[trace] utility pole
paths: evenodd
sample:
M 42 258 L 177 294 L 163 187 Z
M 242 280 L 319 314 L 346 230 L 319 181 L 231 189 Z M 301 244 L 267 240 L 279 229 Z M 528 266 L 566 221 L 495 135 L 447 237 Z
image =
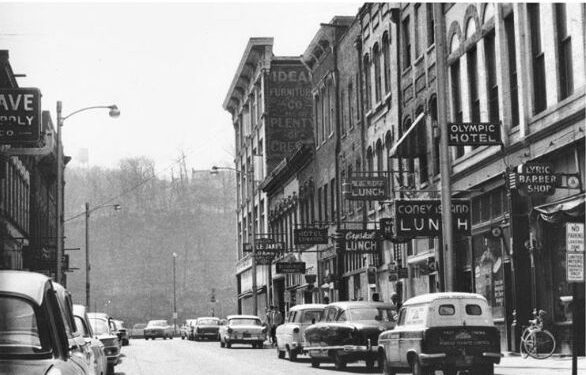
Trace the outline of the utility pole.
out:
M 91 271 L 89 254 L 90 254 L 89 246 L 90 242 L 89 233 L 89 221 L 90 215 L 89 202 L 85 202 L 85 238 L 86 272 L 86 306 L 89 310 L 91 305 L 90 302 L 90 269 Z
M 250 134 L 250 145 L 251 161 L 249 171 L 245 171 L 245 176 L 248 180 L 250 185 L 250 189 L 249 191 L 252 196 L 251 202 L 252 216 L 252 236 L 251 240 L 252 252 L 252 259 L 251 263 L 252 281 L 253 305 L 253 315 L 258 315 L 258 306 L 257 283 L 257 273 L 256 250 L 256 214 L 255 201 L 256 195 L 254 170 L 255 170 L 254 164 L 255 162 L 254 158 L 255 156 L 253 146 L 253 138 Z
M 442 237 L 442 241 L 440 253 L 443 254 L 443 263 L 440 268 L 443 281 L 444 291 L 454 291 L 455 287 L 455 282 L 454 278 L 455 270 L 455 257 L 453 245 L 453 231 L 451 207 L 451 184 L 450 180 L 451 168 L 451 163 L 449 151 L 448 140 L 447 107 L 448 109 L 447 96 L 447 69 L 446 34 L 445 21 L 442 3 L 433 3 L 433 13 L 435 21 L 436 64 L 437 68 L 437 91 L 438 113 L 438 125 L 440 129 L 440 159 L 441 199 Z
M 63 229 L 64 225 L 63 208 L 64 193 L 63 178 L 63 160 L 62 129 L 63 124 L 62 111 L 62 102 L 57 100 L 56 109 L 57 125 L 56 129 L 57 147 L 57 176 L 56 181 L 57 185 L 56 204 L 57 207 L 56 212 L 57 216 L 56 245 L 56 281 L 61 284 L 63 271 L 62 270 L 63 245 L 64 233 Z

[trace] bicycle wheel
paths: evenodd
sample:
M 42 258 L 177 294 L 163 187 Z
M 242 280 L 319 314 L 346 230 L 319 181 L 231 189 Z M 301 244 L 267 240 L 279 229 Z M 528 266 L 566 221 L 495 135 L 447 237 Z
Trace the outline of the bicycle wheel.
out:
M 534 328 L 530 327 L 526 327 L 523 331 L 523 332 L 520 339 L 520 352 L 524 359 L 528 357 L 528 354 L 525 348 L 525 341 L 531 332 Z
M 528 355 L 534 358 L 538 359 L 542 359 L 549 358 L 553 353 L 555 349 L 556 344 L 555 340 L 553 336 L 549 331 L 545 330 L 532 330 L 527 336 L 524 341 L 524 348 Z

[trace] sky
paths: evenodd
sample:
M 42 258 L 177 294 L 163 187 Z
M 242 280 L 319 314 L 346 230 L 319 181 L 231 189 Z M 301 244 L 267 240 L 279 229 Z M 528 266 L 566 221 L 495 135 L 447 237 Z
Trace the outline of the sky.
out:
M 232 166 L 234 157 L 234 136 L 230 115 L 221 107 L 248 41 L 249 37 L 274 37 L 273 53 L 278 56 L 300 56 L 322 24 L 328 22 L 336 15 L 355 15 L 362 3 L 356 2 L 208 2 L 69 2 L 8 2 L 0 0 L 0 49 L 9 50 L 10 62 L 15 74 L 27 75 L 17 78 L 20 87 L 38 87 L 42 92 L 42 109 L 51 111 L 55 123 L 56 101 L 62 100 L 64 115 L 88 106 L 117 104 L 122 114 L 116 119 L 108 117 L 108 110 L 92 110 L 76 114 L 64 122 L 62 137 L 66 155 L 73 156 L 68 167 L 91 166 L 117 168 L 121 159 L 144 156 L 154 160 L 158 171 L 171 167 L 184 151 L 188 168 L 208 169 L 213 165 Z M 83 163 L 82 149 L 88 149 L 88 164 Z

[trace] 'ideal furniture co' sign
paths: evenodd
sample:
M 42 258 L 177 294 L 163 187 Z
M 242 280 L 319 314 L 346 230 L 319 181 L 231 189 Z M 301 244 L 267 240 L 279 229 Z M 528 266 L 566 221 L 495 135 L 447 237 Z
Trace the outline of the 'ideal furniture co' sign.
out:
M 387 179 L 384 177 L 355 177 L 350 179 L 345 183 L 344 192 L 346 199 L 351 200 L 362 200 L 369 201 L 384 200 L 388 198 Z
M 395 200 L 395 215 L 396 227 L 394 232 L 396 236 L 403 237 L 431 237 L 440 236 L 442 229 L 441 211 L 442 209 L 440 200 Z M 451 204 L 452 219 L 454 231 L 463 235 L 471 236 L 471 209 L 469 200 L 452 199 Z
M 38 88 L 12 88 L 10 89 L 0 89 L 0 144 L 9 144 L 32 143 L 38 142 L 40 138 L 42 118 L 41 113 L 41 94 Z
M 467 123 L 450 123 L 448 127 L 448 144 L 452 146 L 464 146 L 468 145 L 472 146 L 489 145 L 501 145 L 500 123 Z
M 380 243 L 379 235 L 377 230 L 340 230 L 339 233 L 343 234 L 339 238 L 343 239 L 343 247 L 345 252 L 372 253 L 376 253 L 379 251 Z

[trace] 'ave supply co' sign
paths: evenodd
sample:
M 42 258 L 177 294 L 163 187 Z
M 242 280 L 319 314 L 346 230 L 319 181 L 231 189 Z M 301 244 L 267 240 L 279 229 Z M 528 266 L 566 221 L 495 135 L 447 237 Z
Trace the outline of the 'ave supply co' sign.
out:
M 38 88 L 11 88 L 9 89 L 0 89 L 0 144 L 10 144 L 37 143 L 40 139 L 42 118 L 41 113 L 41 94 Z

